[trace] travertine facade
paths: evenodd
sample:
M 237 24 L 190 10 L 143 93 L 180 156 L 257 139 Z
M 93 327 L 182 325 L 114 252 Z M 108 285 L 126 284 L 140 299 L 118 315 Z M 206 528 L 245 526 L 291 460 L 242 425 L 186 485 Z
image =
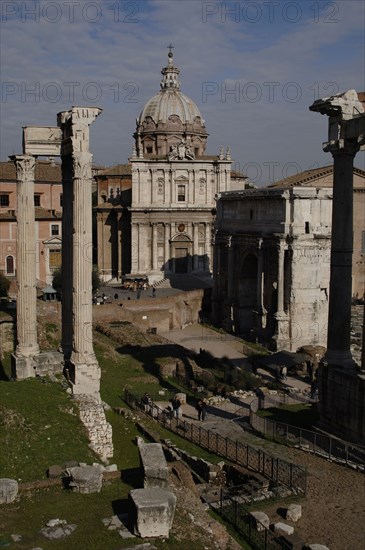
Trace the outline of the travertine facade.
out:
M 360 299 L 364 298 L 365 288 L 365 226 L 364 222 L 365 214 L 365 171 L 355 167 L 353 170 L 353 248 L 352 271 L 352 297 Z M 290 188 L 294 186 L 298 186 L 306 188 L 312 187 L 321 188 L 333 188 L 334 170 L 334 166 L 331 165 L 305 171 L 276 182 L 268 187 L 271 188 Z
M 217 204 L 217 223 L 215 241 L 215 249 L 213 301 L 213 320 L 236 333 L 248 333 L 276 349 L 295 350 L 304 344 L 325 344 L 328 309 L 331 211 L 332 189 L 322 189 L 294 187 L 290 189 L 275 189 L 249 190 L 221 194 Z
M 173 64 L 173 56 L 170 52 L 167 66 L 162 71 L 161 92 L 148 101 L 137 120 L 136 141 L 130 161 L 132 166 L 131 245 L 131 275 L 147 275 L 152 282 L 163 278 L 171 273 L 197 273 L 210 274 L 212 270 L 212 235 L 215 216 L 215 195 L 230 188 L 231 163 L 230 152 L 223 153 L 223 147 L 218 157 L 204 157 L 207 135 L 204 122 L 195 103 L 181 92 L 178 77 L 179 71 Z

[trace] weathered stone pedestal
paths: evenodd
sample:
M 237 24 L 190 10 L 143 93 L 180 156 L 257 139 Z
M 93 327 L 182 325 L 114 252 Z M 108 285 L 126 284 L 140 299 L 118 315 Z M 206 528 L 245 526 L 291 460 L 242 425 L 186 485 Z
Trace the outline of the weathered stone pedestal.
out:
M 44 376 L 52 374 L 60 374 L 63 372 L 64 362 L 63 354 L 55 350 L 53 351 L 46 351 L 30 357 L 25 357 L 12 354 L 11 359 L 12 376 L 18 380 L 22 380 L 28 378 L 36 376 Z
M 344 368 L 339 366 L 329 365 L 331 366 L 321 365 L 319 369 L 319 400 L 320 426 L 323 430 L 328 431 L 348 441 L 352 441 L 358 444 L 365 445 L 365 372 L 355 369 Z
M 147 489 L 137 489 L 133 490 L 129 493 L 129 497 L 131 513 L 131 520 L 133 531 L 136 535 L 142 538 L 155 537 L 168 537 L 170 529 L 172 526 L 176 503 L 176 496 L 171 492 L 158 488 L 151 488 Z

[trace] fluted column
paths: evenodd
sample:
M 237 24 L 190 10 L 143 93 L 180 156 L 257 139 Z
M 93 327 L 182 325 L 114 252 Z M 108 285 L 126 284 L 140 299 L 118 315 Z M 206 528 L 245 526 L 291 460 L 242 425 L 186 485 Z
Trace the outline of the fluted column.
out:
M 288 317 L 284 310 L 284 288 L 285 282 L 284 271 L 285 243 L 281 240 L 278 246 L 278 263 L 277 286 L 277 310 L 274 316 L 276 321 L 276 329 L 274 339 L 276 341 L 277 349 L 282 349 L 289 345 Z
M 61 155 L 64 162 L 72 164 L 72 193 L 70 193 L 70 184 L 67 183 L 65 216 L 69 215 L 70 205 L 68 201 L 72 200 L 72 220 L 66 217 L 72 228 L 72 268 L 64 266 L 69 276 L 72 272 L 72 350 L 69 363 L 71 374 L 73 394 L 91 395 L 99 401 L 100 377 L 100 369 L 93 348 L 92 325 L 92 156 L 89 150 L 89 127 L 101 112 L 100 108 L 86 107 L 74 107 L 70 110 L 58 113 L 58 125 L 62 131 Z M 66 235 L 71 239 L 71 229 Z M 66 291 L 70 283 L 66 282 Z M 68 339 L 64 343 L 68 345 Z
M 73 183 L 73 233 L 73 307 L 74 323 L 72 361 L 74 365 L 91 363 L 95 361 L 92 340 L 92 216 L 91 190 L 92 182 L 91 166 L 92 156 L 90 152 L 74 152 L 72 156 L 74 172 Z
M 39 347 L 37 341 L 36 291 L 36 265 L 35 230 L 34 185 L 35 163 L 35 157 L 30 155 L 11 156 L 16 167 L 17 181 L 17 281 L 18 285 L 17 304 L 17 345 L 15 354 L 17 358 L 25 358 L 25 360 L 16 361 L 16 375 L 18 379 L 24 379 L 35 375 L 31 362 L 33 357 L 39 354 Z

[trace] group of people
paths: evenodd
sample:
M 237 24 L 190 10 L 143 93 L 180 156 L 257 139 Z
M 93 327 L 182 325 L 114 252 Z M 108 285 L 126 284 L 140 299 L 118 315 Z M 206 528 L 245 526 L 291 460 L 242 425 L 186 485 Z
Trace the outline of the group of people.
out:
M 182 405 L 181 401 L 176 394 L 170 401 L 171 405 L 165 410 L 173 417 L 177 419 L 182 415 Z M 199 399 L 196 404 L 195 408 L 198 414 L 198 420 L 202 421 L 206 420 L 207 408 L 207 403 L 205 399 Z M 146 412 L 150 412 L 153 402 L 151 398 L 147 392 L 146 392 L 141 399 L 141 408 Z

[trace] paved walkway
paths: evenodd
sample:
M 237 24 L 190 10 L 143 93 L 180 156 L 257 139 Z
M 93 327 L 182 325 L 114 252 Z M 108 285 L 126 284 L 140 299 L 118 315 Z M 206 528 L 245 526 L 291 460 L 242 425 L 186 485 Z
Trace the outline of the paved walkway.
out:
M 228 357 L 234 365 L 240 368 L 244 368 L 251 372 L 251 365 L 246 356 L 242 351 L 242 344 L 238 338 L 228 334 L 222 334 L 203 325 L 199 324 L 194 324 L 182 329 L 178 329 L 160 333 L 163 337 L 188 349 L 199 353 L 200 349 L 204 349 L 217 358 Z M 282 381 L 283 388 L 288 387 L 296 387 L 302 391 L 310 388 L 310 384 L 302 377 L 296 376 L 288 376 L 286 381 Z M 262 369 L 258 369 L 257 373 L 262 377 L 263 381 L 274 381 L 274 377 Z

